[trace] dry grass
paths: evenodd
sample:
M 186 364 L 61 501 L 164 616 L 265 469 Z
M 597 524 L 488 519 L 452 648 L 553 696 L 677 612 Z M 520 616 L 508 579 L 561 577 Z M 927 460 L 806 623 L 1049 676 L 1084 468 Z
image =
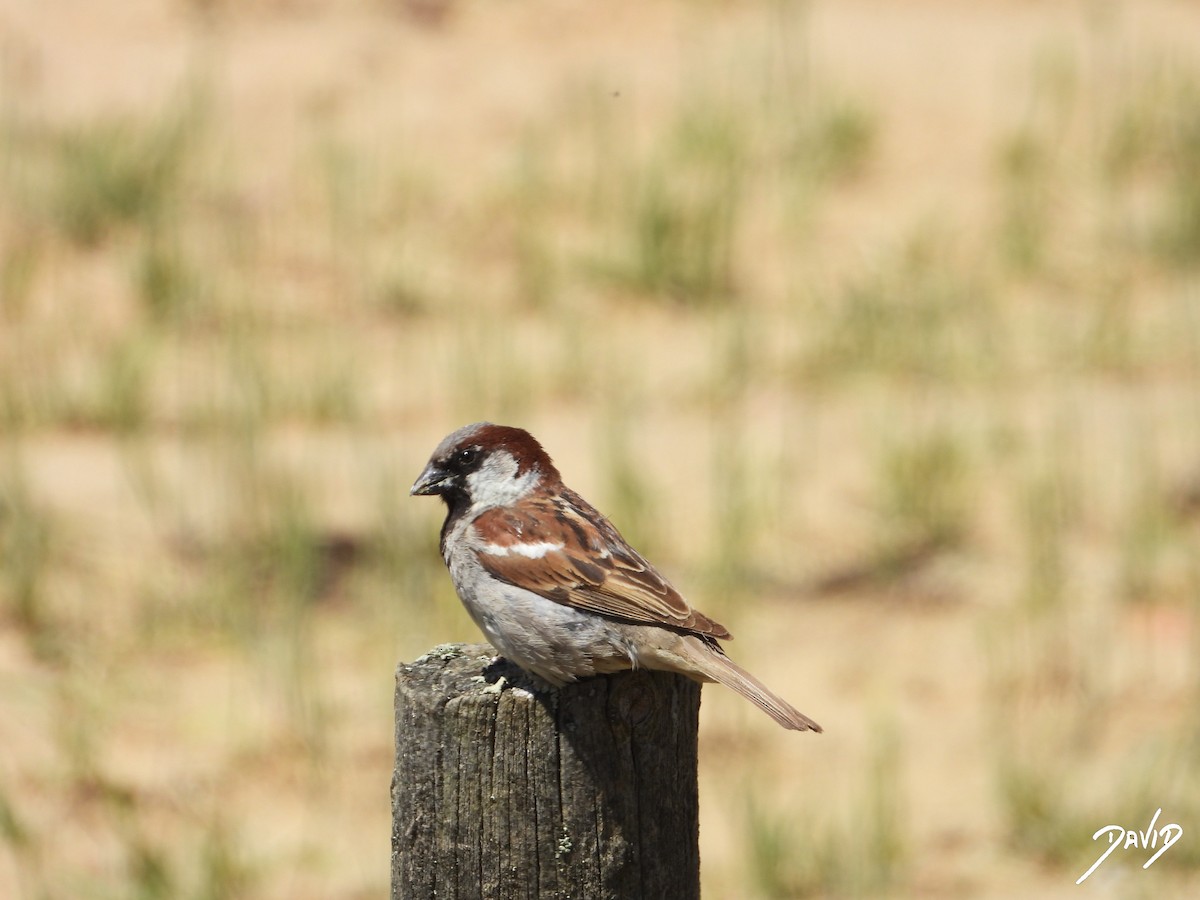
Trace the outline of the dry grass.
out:
M 1090 834 L 1108 823 L 1143 829 L 1159 805 L 1185 837 L 1148 872 L 1134 850 L 1115 854 L 1090 882 L 1130 896 L 1191 896 L 1200 884 L 1200 769 L 1194 711 L 1200 695 L 1200 24 L 1190 8 L 1159 2 L 1045 9 L 1027 4 L 630 4 L 138 3 L 82 9 L 56 1 L 0 5 L 0 853 L 0 895 L 27 898 L 379 897 L 387 890 L 392 668 L 436 643 L 476 637 L 436 557 L 437 508 L 407 498 L 406 487 L 441 434 L 479 417 L 524 424 L 545 440 L 566 475 L 738 638 L 730 650 L 828 728 L 819 739 L 788 737 L 731 695 L 706 690 L 701 749 L 704 885 L 711 897 L 1068 895 L 1097 853 Z

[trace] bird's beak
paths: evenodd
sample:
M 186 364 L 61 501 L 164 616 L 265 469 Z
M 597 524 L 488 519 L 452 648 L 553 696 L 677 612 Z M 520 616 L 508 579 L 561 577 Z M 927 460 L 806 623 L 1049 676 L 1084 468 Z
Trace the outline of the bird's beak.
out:
M 421 473 L 410 489 L 410 495 L 434 495 L 444 492 L 446 481 L 449 477 L 449 473 L 437 466 L 431 461 Z

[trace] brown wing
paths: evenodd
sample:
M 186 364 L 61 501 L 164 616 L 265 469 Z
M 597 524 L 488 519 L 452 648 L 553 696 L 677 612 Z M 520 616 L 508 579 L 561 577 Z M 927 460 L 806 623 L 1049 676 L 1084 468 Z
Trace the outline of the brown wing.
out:
M 727 640 L 732 636 L 723 626 L 692 608 L 655 568 L 628 545 L 611 523 L 577 495 L 566 489 L 554 497 L 529 498 L 511 507 L 486 511 L 473 523 L 481 545 L 479 555 L 483 567 L 497 578 L 559 603 L 633 622 L 661 625 Z

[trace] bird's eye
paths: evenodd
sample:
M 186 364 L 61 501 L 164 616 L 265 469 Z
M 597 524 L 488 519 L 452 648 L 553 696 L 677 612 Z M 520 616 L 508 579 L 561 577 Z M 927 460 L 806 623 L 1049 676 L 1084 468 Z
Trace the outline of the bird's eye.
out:
M 478 455 L 478 450 L 474 447 L 468 447 L 458 452 L 455 459 L 456 463 L 461 467 L 466 467 L 474 463 Z

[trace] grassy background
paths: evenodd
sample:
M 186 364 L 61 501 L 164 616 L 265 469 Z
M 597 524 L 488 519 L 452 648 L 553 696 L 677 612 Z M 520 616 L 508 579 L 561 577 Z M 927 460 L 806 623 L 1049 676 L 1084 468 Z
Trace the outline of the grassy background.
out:
M 705 691 L 701 746 L 703 878 L 707 897 L 898 896 L 1194 896 L 1200 877 L 1200 13 L 1183 3 L 709 2 L 146 0 L 109 5 L 4 0 L 0 23 L 0 896 L 23 898 L 367 898 L 387 893 L 392 667 L 441 641 L 476 639 L 435 553 L 440 506 L 407 498 L 407 487 L 442 434 L 478 418 L 524 425 L 542 438 L 572 485 L 594 500 L 694 601 L 737 634 L 730 652 L 827 727 L 824 737 L 790 736 L 725 691 Z M 1142 850 L 1116 852 L 1082 889 L 1073 884 L 1098 854 L 1090 835 L 1108 823 L 1144 829 L 1157 807 L 1185 836 L 1147 872 Z

